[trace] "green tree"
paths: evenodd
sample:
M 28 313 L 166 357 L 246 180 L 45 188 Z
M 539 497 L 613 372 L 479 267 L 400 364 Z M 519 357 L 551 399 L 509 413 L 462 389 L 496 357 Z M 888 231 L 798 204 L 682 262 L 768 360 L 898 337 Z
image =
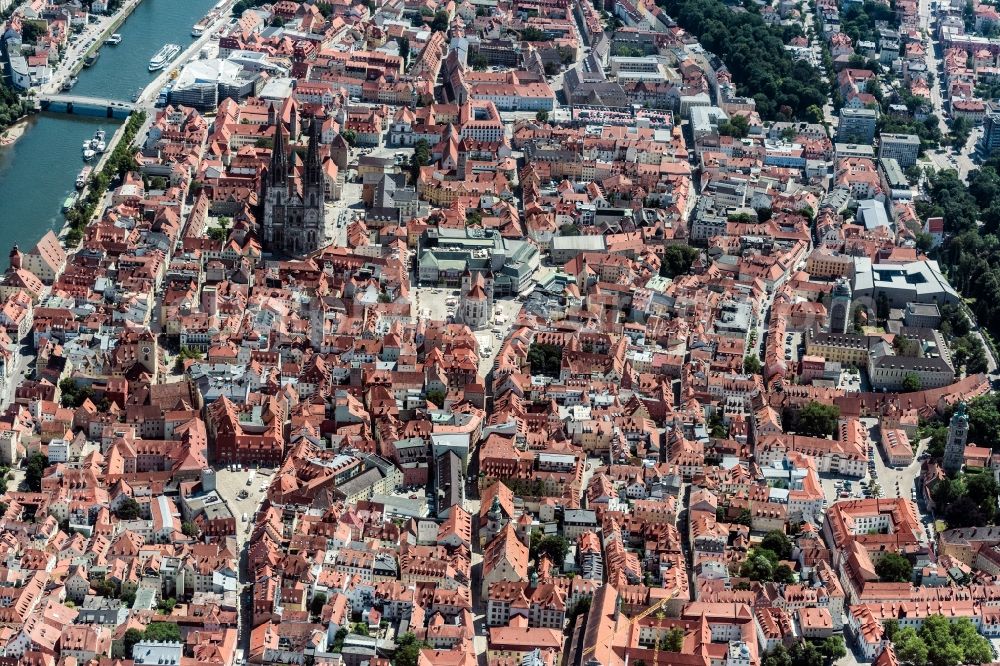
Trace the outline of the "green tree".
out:
M 737 138 L 743 138 L 747 136 L 749 132 L 749 123 L 747 118 L 742 115 L 733 115 L 730 119 L 721 123 L 718 128 L 719 134 L 725 136 L 731 136 Z
M 199 528 L 195 523 L 188 521 L 184 521 L 182 524 L 182 533 L 186 536 L 193 538 L 197 537 L 199 533 Z
M 776 647 L 765 655 L 762 660 L 762 666 L 792 666 L 792 662 L 791 657 L 786 647 L 779 643 Z
M 791 567 L 785 564 L 779 564 L 774 570 L 774 576 L 773 581 L 784 584 L 792 584 L 798 582 L 798 580 L 794 572 Z
M 431 390 L 426 392 L 426 400 L 439 407 L 443 407 L 445 403 L 446 395 L 444 391 L 438 390 Z
M 790 651 L 790 655 L 793 666 L 822 666 L 825 662 L 823 654 L 817 645 L 813 641 L 805 640 L 795 644 Z
M 951 342 L 953 359 L 956 366 L 965 366 L 967 374 L 984 373 L 988 370 L 988 362 L 984 346 L 977 336 L 970 334 L 955 338 Z M 946 322 L 942 322 L 941 329 L 944 332 Z
M 70 377 L 64 377 L 59 384 L 61 399 L 61 403 L 64 407 L 75 408 L 81 405 L 88 399 L 92 398 L 94 394 L 93 389 L 89 386 L 78 386 L 76 382 Z
M 417 639 L 415 635 L 411 632 L 407 632 L 397 639 L 396 643 L 397 647 L 393 662 L 394 666 L 417 666 L 421 648 L 428 647 L 428 644 Z
M 893 642 L 897 657 L 901 663 L 909 664 L 913 666 L 926 666 L 928 657 L 928 648 L 912 627 L 905 627 L 897 631 Z
M 158 605 L 158 611 L 162 614 L 169 615 L 175 607 L 177 602 L 173 597 L 169 597 L 171 598 L 162 599 Z
M 140 517 L 141 513 L 141 507 L 137 501 L 131 497 L 126 497 L 119 506 L 116 512 L 116 516 L 122 520 L 134 520 Z
M 541 538 L 539 542 L 532 541 L 533 558 L 537 561 L 542 555 L 547 555 L 556 566 L 561 566 L 565 559 L 571 545 L 569 541 L 564 537 L 556 535 L 548 535 Z
M 715 409 L 712 413 L 709 420 L 709 430 L 710 436 L 716 439 L 724 439 L 728 434 L 728 429 L 725 424 L 722 415 L 721 410 Z M 718 522 L 724 522 L 724 518 L 717 518 Z M 718 507 L 717 512 L 722 511 L 722 507 Z
M 572 627 L 577 617 L 589 611 L 591 604 L 591 597 L 580 597 L 576 603 L 569 608 L 567 614 L 568 626 Z
M 818 105 L 814 104 L 806 108 L 805 113 L 805 117 L 808 122 L 819 124 L 823 122 L 825 118 L 822 108 Z
M 687 245 L 670 245 L 665 248 L 661 262 L 660 275 L 664 277 L 672 278 L 689 272 L 692 264 L 698 257 L 700 253 L 698 249 Z
M 444 32 L 448 30 L 450 19 L 448 12 L 442 9 L 437 11 L 434 15 L 434 17 L 431 23 L 431 29 L 435 31 Z
M 775 553 L 779 559 L 786 560 L 790 558 L 792 554 L 793 545 L 790 539 L 781 531 L 775 530 L 767 533 L 761 541 L 761 548 L 769 550 Z
M 960 116 L 953 119 L 951 127 L 950 138 L 951 144 L 956 151 L 963 151 L 968 140 L 972 129 L 972 124 L 964 117 Z
M 412 178 L 414 183 L 416 182 L 420 172 L 420 168 L 430 164 L 430 147 L 428 142 L 424 139 L 420 139 L 414 145 L 414 152 L 411 158 L 410 165 Z
M 22 33 L 21 35 L 23 44 L 35 44 L 39 38 L 48 34 L 47 25 L 45 21 L 39 20 L 24 20 L 22 23 Z
M 683 628 L 679 627 L 671 627 L 663 637 L 661 643 L 661 649 L 667 652 L 674 653 L 683 653 L 683 647 L 685 633 Z
M 176 623 L 170 622 L 160 622 L 154 621 L 148 625 L 143 634 L 143 640 L 165 642 L 181 642 L 181 635 L 179 627 Z
M 757 354 L 752 352 L 744 358 L 744 372 L 748 374 L 761 374 L 762 366 Z
M 779 565 L 779 559 L 776 553 L 770 550 L 758 547 L 751 549 L 746 558 L 741 566 L 740 573 L 741 576 L 756 581 L 766 582 L 775 580 L 775 571 Z
M 357 133 L 353 130 L 345 128 L 341 130 L 340 134 L 344 139 L 347 144 L 352 147 L 356 145 L 357 139 Z
M 469 65 L 476 70 L 486 70 L 489 66 L 489 59 L 483 54 L 477 51 L 469 56 Z
M 833 635 L 826 638 L 819 644 L 819 648 L 825 659 L 828 665 L 848 655 L 843 635 Z
M 41 483 L 45 470 L 48 465 L 48 461 L 47 457 L 39 453 L 35 453 L 27 459 L 25 478 L 25 484 L 29 491 L 38 492 L 41 490 Z
M 540 42 L 547 41 L 544 32 L 538 28 L 529 26 L 521 31 L 521 36 L 522 40 L 530 42 Z
M 207 234 L 210 239 L 217 242 L 224 242 L 228 239 L 229 233 L 229 227 L 231 222 L 228 218 L 220 217 L 218 226 L 212 227 L 207 230 Z
M 533 375 L 544 375 L 554 377 L 559 376 L 561 368 L 562 354 L 562 347 L 558 345 L 543 343 L 533 343 L 529 346 L 527 359 Z
M 901 335 L 896 335 L 893 340 L 893 348 L 897 356 L 914 358 L 919 357 L 921 351 L 919 342 L 912 338 L 905 337 Z
M 319 617 L 321 615 L 323 609 L 327 602 L 327 595 L 322 592 L 317 592 L 312 597 L 309 608 L 312 615 Z
M 941 615 L 932 615 L 925 620 L 919 632 L 919 636 L 927 646 L 927 663 L 933 666 L 957 666 L 961 664 L 979 664 L 991 661 L 993 657 L 989 642 L 976 631 L 975 627 L 969 619 L 961 618 L 953 623 Z
M 981 526 L 994 523 L 997 517 L 997 507 L 996 502 L 997 486 L 991 475 L 987 473 L 959 474 L 953 479 L 943 479 L 934 486 L 932 497 L 939 514 L 951 528 Z
M 345 640 L 349 632 L 346 628 L 342 627 L 336 632 L 333 643 L 330 647 L 330 651 L 333 653 L 341 653 L 342 651 Z
M 893 582 L 902 583 L 912 581 L 912 565 L 906 558 L 896 553 L 890 552 L 880 558 L 876 564 L 875 570 L 879 577 L 881 582 Z
M 410 50 L 410 43 L 408 37 L 399 37 L 397 41 L 399 49 L 399 53 L 404 63 L 404 64 L 408 62 Z
M 905 375 L 902 384 L 902 390 L 905 392 L 909 392 L 920 391 L 922 388 L 922 383 L 918 374 L 910 372 Z
M 536 113 L 536 120 L 543 123 L 548 121 L 549 115 L 547 111 L 541 110 Z
M 810 401 L 800 410 L 796 424 L 797 431 L 802 434 L 820 437 L 826 437 L 832 435 L 835 431 L 839 417 L 839 407 L 825 404 L 815 401 Z
M 685 30 L 693 35 L 706 50 L 717 55 L 727 67 L 732 75 L 738 94 L 754 98 L 758 114 L 766 120 L 799 118 L 811 106 L 821 106 L 826 102 L 831 84 L 817 68 L 804 61 L 794 59 L 786 50 L 783 32 L 766 24 L 758 10 L 735 12 L 723 0 L 657 0 L 656 4 L 678 23 Z
M 143 632 L 138 629 L 132 628 L 127 630 L 122 640 L 123 648 L 123 654 L 126 658 L 131 659 L 133 646 L 143 640 L 144 636 Z

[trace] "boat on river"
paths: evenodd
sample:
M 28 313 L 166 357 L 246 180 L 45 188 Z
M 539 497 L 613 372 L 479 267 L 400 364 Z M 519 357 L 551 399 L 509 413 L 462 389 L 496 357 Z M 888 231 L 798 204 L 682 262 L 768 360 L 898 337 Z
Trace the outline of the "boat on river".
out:
M 78 175 L 76 180 L 75 185 L 77 189 L 82 189 L 86 184 L 93 170 L 92 166 L 85 166 Z
M 161 70 L 181 52 L 181 46 L 174 44 L 165 44 L 151 59 L 148 66 L 149 71 L 157 71 Z
M 74 192 L 67 196 L 62 205 L 62 212 L 65 213 L 69 211 L 76 203 L 78 199 L 78 193 Z
M 116 46 L 122 42 L 122 37 L 120 33 L 114 33 L 108 37 L 105 41 L 106 44 Z

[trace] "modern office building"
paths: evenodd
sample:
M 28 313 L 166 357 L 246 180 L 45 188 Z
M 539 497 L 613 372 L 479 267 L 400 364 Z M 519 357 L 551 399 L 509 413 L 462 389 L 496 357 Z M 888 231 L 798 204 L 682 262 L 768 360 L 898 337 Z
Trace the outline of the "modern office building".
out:
M 895 158 L 904 170 L 917 162 L 920 146 L 920 140 L 917 135 L 905 134 L 884 133 L 879 136 L 879 158 Z
M 877 119 L 876 110 L 864 108 L 860 109 L 842 108 L 840 115 L 837 138 L 838 142 L 865 144 L 871 145 L 874 141 Z

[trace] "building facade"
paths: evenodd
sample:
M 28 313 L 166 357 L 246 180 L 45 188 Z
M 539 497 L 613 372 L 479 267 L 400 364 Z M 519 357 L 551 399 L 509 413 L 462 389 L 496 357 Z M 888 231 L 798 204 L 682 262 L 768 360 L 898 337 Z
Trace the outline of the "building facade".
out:
M 301 256 L 314 252 L 325 245 L 325 218 L 324 214 L 325 194 L 323 174 L 319 152 L 318 121 L 311 122 L 309 145 L 302 178 L 297 178 L 290 166 L 281 121 L 277 122 L 270 165 L 262 186 L 263 213 L 262 234 L 265 249 L 278 254 Z
M 948 438 L 946 443 L 943 462 L 945 471 L 951 474 L 960 470 L 964 459 L 964 452 L 967 440 L 969 425 L 965 402 L 960 402 L 949 424 Z

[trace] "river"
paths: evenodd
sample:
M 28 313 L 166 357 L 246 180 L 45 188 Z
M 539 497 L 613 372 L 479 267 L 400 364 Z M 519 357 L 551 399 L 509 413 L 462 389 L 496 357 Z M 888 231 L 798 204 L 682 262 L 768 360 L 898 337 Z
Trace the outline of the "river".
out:
M 62 226 L 61 205 L 67 195 L 74 191 L 75 178 L 85 164 L 82 159 L 81 142 L 93 135 L 97 128 L 105 128 L 109 138 L 120 121 L 59 114 L 43 113 L 32 119 L 32 125 L 18 141 L 7 147 L 0 147 L 0 252 L 16 243 L 23 249 L 31 247 L 45 232 Z M 102 46 L 100 57 L 93 67 L 82 70 L 72 93 L 131 101 L 137 91 L 147 86 L 157 74 L 148 71 L 149 59 L 163 44 L 173 42 L 185 48 L 195 39 L 190 35 L 191 27 L 212 8 L 217 0 L 143 0 L 119 30 L 123 40 L 119 46 Z

